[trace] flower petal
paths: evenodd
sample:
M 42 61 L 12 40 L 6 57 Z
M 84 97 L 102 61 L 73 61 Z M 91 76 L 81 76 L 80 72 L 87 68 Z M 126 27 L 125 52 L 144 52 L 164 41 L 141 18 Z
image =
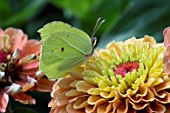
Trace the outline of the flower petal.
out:
M 13 96 L 13 97 L 15 100 L 20 102 L 24 104 L 36 104 L 35 99 L 34 99 L 30 96 L 24 93 L 20 92 L 21 93 L 18 93 L 14 95 Z
M 166 111 L 166 107 L 163 105 L 158 103 L 158 102 L 154 102 L 149 105 L 151 106 L 148 106 L 148 108 L 149 112 L 162 113 L 164 113 Z
M 2 47 L 2 43 L 1 45 L 2 41 L 2 36 L 5 34 L 3 30 L 1 28 L 0 30 L 0 50 Z
M 163 31 L 164 39 L 164 43 L 166 47 L 169 46 L 170 46 L 170 27 L 168 27 Z
M 52 86 L 53 86 L 55 82 L 53 81 L 51 81 L 47 78 L 43 78 L 39 80 L 38 81 L 37 86 L 37 90 L 44 92 L 51 92 L 52 90 Z
M 6 108 L 8 104 L 9 99 L 8 94 L 4 93 L 6 92 L 1 91 L 0 94 L 0 112 L 5 112 L 6 110 Z
M 31 39 L 33 40 L 28 40 L 26 44 L 26 46 L 24 46 L 24 47 L 20 54 L 20 58 L 22 58 L 26 56 L 27 55 L 32 54 L 39 55 L 41 46 L 41 42 L 36 40 Z
M 10 37 L 10 42 L 13 43 L 11 49 L 12 53 L 13 52 L 17 49 L 22 50 L 25 45 L 26 45 L 28 38 L 26 34 L 24 34 L 22 30 L 13 28 L 9 28 L 5 30 L 5 33 L 9 35 L 11 38 Z

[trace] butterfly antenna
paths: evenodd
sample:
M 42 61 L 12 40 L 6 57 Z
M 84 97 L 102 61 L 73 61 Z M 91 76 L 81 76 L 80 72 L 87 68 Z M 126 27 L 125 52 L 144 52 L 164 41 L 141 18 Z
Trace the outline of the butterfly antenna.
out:
M 91 38 L 94 38 L 94 36 L 97 31 L 100 27 L 105 21 L 106 20 L 101 20 L 101 17 L 99 18 L 98 19 L 92 33 Z

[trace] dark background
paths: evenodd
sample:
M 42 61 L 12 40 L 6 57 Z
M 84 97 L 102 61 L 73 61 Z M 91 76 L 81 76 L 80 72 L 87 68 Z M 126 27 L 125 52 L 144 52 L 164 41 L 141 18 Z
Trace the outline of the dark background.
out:
M 149 35 L 154 36 L 157 42 L 163 42 L 163 38 L 162 33 L 164 28 L 168 27 L 170 24 L 170 0 L 0 0 L 0 27 L 4 29 L 8 27 L 14 27 L 22 29 L 28 35 L 30 39 L 32 38 L 40 40 L 39 34 L 36 31 L 44 25 L 52 21 L 62 21 L 71 24 L 71 25 L 80 29 L 91 35 L 97 19 L 100 17 L 107 20 L 100 28 L 95 35 L 98 39 L 97 43 L 97 47 L 105 48 L 108 43 L 113 40 L 118 41 L 122 41 L 127 39 L 133 36 L 140 38 L 145 35 Z M 17 113 L 38 113 L 48 113 L 50 109 L 48 107 L 48 102 L 50 101 L 50 97 L 49 93 L 42 93 L 36 91 L 32 92 L 27 92 L 37 99 L 37 104 L 33 106 L 34 105 L 28 105 L 28 106 L 20 104 L 10 99 L 9 109 Z

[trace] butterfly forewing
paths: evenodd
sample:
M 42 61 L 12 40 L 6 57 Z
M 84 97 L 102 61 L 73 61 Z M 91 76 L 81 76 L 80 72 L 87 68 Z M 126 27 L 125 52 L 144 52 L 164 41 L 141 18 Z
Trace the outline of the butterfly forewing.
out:
M 87 39 L 85 40 L 90 40 L 89 36 L 84 32 L 76 28 L 72 27 L 68 24 L 58 21 L 54 21 L 54 22 L 49 23 L 44 26 L 44 27 L 37 31 L 40 33 L 40 34 L 42 38 L 42 42 L 43 42 L 47 39 L 48 39 L 49 36 L 56 32 L 60 32 L 65 31 L 76 34 L 76 35 L 81 36 L 81 37 Z
M 83 36 L 78 35 L 75 33 L 70 32 L 66 31 L 61 31 L 63 32 L 56 32 L 48 36 L 48 37 L 42 44 L 42 48 L 40 62 L 40 69 L 44 71 L 47 76 L 54 79 L 60 77 L 65 73 L 71 70 L 86 60 L 86 55 L 91 54 L 92 50 L 92 45 L 90 40 L 82 37 Z

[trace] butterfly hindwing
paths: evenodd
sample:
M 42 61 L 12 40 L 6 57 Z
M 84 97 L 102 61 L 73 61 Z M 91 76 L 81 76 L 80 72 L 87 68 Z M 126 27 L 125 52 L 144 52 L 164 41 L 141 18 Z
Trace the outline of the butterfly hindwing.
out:
M 82 36 L 76 34 L 68 31 L 63 31 L 61 32 L 56 32 L 48 36 L 48 38 L 43 42 L 42 43 L 42 48 L 40 62 L 40 69 L 43 70 L 48 77 L 53 79 L 61 77 L 63 74 L 71 70 L 86 60 L 86 55 L 91 54 L 92 50 L 91 43 L 91 41 L 86 39 L 87 38 L 82 38 Z

